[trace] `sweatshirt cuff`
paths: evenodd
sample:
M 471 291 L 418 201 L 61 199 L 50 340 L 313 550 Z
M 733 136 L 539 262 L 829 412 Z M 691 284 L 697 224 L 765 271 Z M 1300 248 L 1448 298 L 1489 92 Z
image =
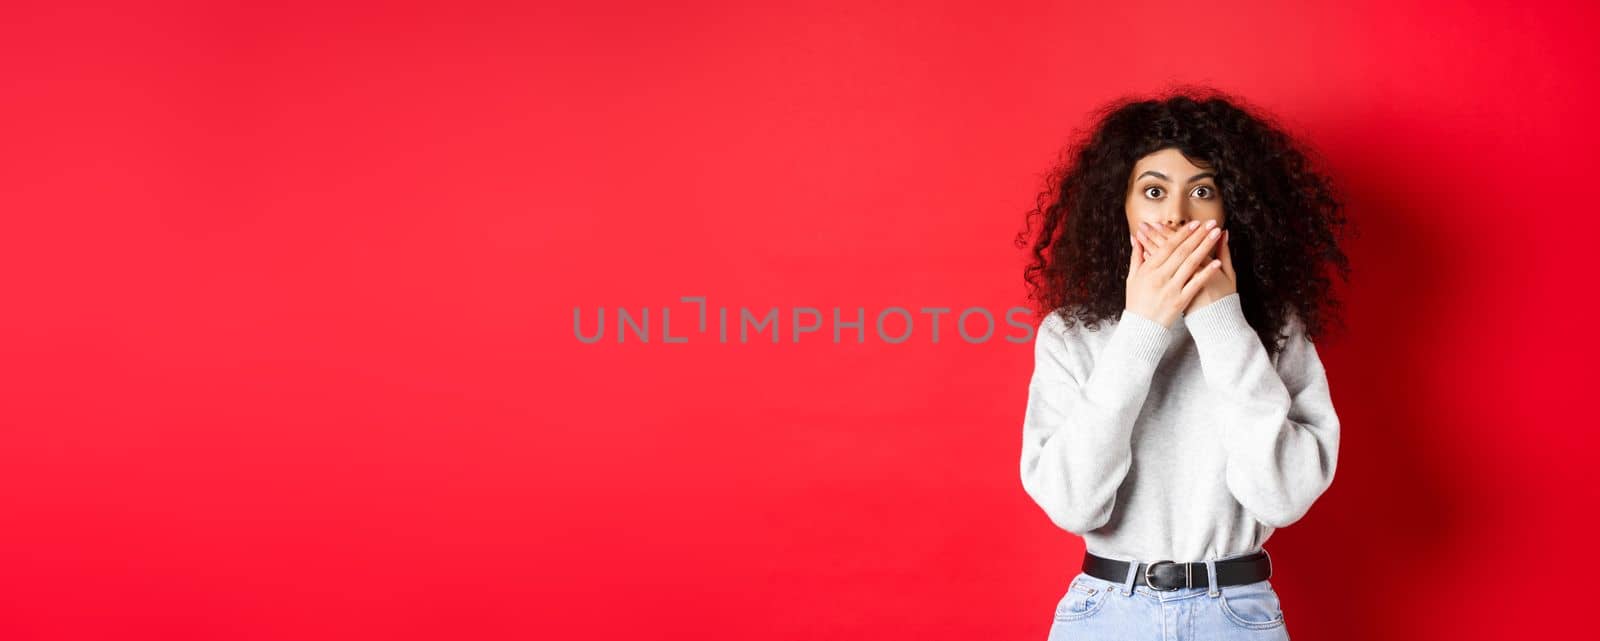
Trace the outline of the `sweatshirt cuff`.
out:
M 1122 347 L 1127 355 L 1154 366 L 1159 363 L 1166 350 L 1174 338 L 1177 330 L 1162 325 L 1131 310 L 1124 309 L 1121 315 L 1111 342 Z
M 1184 316 L 1184 322 L 1190 333 L 1198 343 L 1223 343 L 1256 338 L 1256 332 L 1249 324 L 1243 312 L 1238 292 L 1234 292 Z

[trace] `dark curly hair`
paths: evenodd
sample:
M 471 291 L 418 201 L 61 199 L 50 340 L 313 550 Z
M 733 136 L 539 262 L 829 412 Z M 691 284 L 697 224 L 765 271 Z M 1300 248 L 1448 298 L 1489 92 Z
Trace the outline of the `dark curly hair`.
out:
M 1131 171 L 1139 159 L 1158 150 L 1174 147 L 1193 163 L 1216 171 L 1242 309 L 1270 355 L 1279 352 L 1292 316 L 1297 316 L 1308 339 L 1324 333 L 1324 308 L 1339 309 L 1326 268 L 1333 265 L 1348 283 L 1350 266 L 1337 241 L 1347 223 L 1332 182 L 1313 168 L 1306 152 L 1279 126 L 1238 99 L 1209 88 L 1180 87 L 1154 99 L 1120 98 L 1094 112 L 1093 128 L 1063 150 L 1061 162 L 1046 176 L 1046 183 L 1015 242 L 1019 248 L 1031 245 L 1031 261 L 1023 274 L 1040 318 L 1059 311 L 1063 318 L 1097 330 L 1102 319 L 1119 317 L 1124 308 L 1131 248 L 1125 204 Z M 1043 223 L 1032 233 L 1035 221 Z

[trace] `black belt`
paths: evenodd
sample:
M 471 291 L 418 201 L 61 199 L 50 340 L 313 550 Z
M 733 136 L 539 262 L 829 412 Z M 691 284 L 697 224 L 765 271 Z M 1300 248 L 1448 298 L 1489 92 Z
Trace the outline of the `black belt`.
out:
M 1139 563 L 1134 579 L 1136 584 L 1142 584 L 1159 591 L 1171 591 L 1187 587 L 1209 587 L 1209 578 L 1205 562 L 1191 562 L 1158 561 L 1150 563 Z M 1248 555 L 1214 562 L 1219 586 L 1237 585 L 1257 582 L 1269 578 L 1272 572 L 1270 557 L 1264 549 Z M 1092 577 L 1117 583 L 1127 581 L 1130 562 L 1105 558 L 1086 552 L 1081 570 Z

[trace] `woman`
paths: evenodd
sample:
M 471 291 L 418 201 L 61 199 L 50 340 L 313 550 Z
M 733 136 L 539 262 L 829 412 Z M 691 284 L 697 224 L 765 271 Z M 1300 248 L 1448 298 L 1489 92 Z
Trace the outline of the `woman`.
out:
M 1345 222 L 1330 181 L 1312 169 L 1306 155 L 1282 130 L 1233 99 L 1209 91 L 1176 93 L 1161 100 L 1124 100 L 1102 110 L 1092 131 L 1072 146 L 1029 219 L 1041 221 L 1025 277 L 1044 317 L 1036 334 L 1035 361 L 1024 422 L 1020 477 L 1025 490 L 1058 527 L 1084 537 L 1086 554 L 1057 608 L 1050 639 L 1287 639 L 1285 616 L 1269 579 L 1274 570 L 1263 546 L 1274 530 L 1297 522 L 1334 480 L 1340 426 L 1313 338 L 1324 333 L 1325 308 L 1337 308 L 1324 267 L 1331 265 L 1348 281 L 1349 262 L 1334 241 Z

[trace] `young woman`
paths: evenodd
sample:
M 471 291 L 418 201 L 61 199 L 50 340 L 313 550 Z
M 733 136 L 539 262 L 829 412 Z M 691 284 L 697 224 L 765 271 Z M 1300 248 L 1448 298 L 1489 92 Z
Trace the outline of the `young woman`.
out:
M 1028 221 L 1040 220 L 1025 278 L 1044 318 L 1038 328 L 1023 434 L 1021 478 L 1024 489 L 1057 527 L 1084 537 L 1086 556 L 1056 608 L 1051 640 L 1288 639 L 1284 613 L 1268 577 L 1275 571 L 1263 545 L 1274 531 L 1300 520 L 1334 479 L 1340 431 L 1326 376 L 1312 339 L 1323 333 L 1328 309 L 1336 308 L 1325 267 L 1332 266 L 1348 281 L 1349 263 L 1335 241 L 1346 222 L 1330 181 L 1311 167 L 1305 152 L 1265 117 L 1214 91 L 1180 91 L 1159 100 L 1124 100 L 1102 109 L 1089 133 L 1072 145 Z

